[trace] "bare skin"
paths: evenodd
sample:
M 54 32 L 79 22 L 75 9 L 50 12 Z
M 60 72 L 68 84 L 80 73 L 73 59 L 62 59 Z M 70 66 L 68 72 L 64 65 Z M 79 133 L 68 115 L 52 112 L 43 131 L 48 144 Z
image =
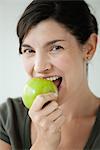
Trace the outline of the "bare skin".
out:
M 47 20 L 42 22 L 31 30 L 25 39 L 23 43 L 24 47 L 22 47 L 22 53 L 26 49 L 25 44 L 29 45 L 30 49 L 34 51 L 28 56 L 28 54 L 23 55 L 23 60 L 25 68 L 30 77 L 47 77 L 57 75 L 62 76 L 63 80 L 57 98 L 51 94 L 51 95 L 44 95 L 45 96 L 40 95 L 37 99 L 35 105 L 34 103 L 29 111 L 29 115 L 32 121 L 31 130 L 32 146 L 32 150 L 48 149 L 53 150 L 72 150 L 76 148 L 80 150 L 84 147 L 92 129 L 93 125 L 95 121 L 96 112 L 100 104 L 99 100 L 91 91 L 88 86 L 86 70 L 86 63 L 85 59 L 89 53 L 89 59 L 91 59 L 96 49 L 97 38 L 95 34 L 92 34 L 89 39 L 85 45 L 79 45 L 76 39 L 59 24 L 52 20 Z M 56 45 L 60 45 L 64 48 L 56 51 L 55 50 L 49 51 L 47 42 L 52 40 L 52 39 L 56 40 L 57 39 L 61 39 L 61 41 L 57 42 Z M 48 98 L 50 101 L 56 100 L 58 104 L 57 108 L 54 107 L 54 103 L 47 105 L 45 109 L 41 109 L 44 101 L 48 101 Z M 58 116 L 54 112 L 60 109 L 62 115 Z M 63 120 L 60 125 L 59 118 Z M 55 124 L 56 120 L 59 123 Z M 58 30 L 60 32 L 54 32 Z M 36 134 L 34 136 L 34 130 Z M 48 110 L 50 111 L 48 114 Z M 52 114 L 52 120 L 51 116 Z M 35 39 L 34 37 L 35 34 Z M 41 98 L 41 103 L 40 101 Z
M 54 148 L 54 150 L 75 150 L 75 149 L 79 150 L 83 150 L 84 146 L 85 146 L 88 139 L 90 135 L 90 133 L 95 122 L 96 117 L 95 115 L 98 108 L 100 104 L 98 99 L 95 96 L 94 102 L 96 102 L 93 108 L 91 109 L 94 109 L 89 116 L 89 114 L 84 116 L 80 116 L 79 118 L 79 116 L 68 120 L 66 117 L 66 120 L 62 126 L 60 132 L 60 136 L 59 134 L 60 138 L 61 138 L 59 143 L 57 147 Z M 37 136 L 38 132 L 37 134 L 37 129 L 35 127 L 33 122 L 31 125 L 31 138 L 33 146 L 33 150 L 35 149 L 34 146 L 35 141 L 36 143 Z M 47 140 L 47 136 L 46 132 L 45 132 L 43 134 L 40 139 L 43 139 L 43 136 L 44 134 L 45 133 L 46 137 L 46 141 Z M 47 124 L 44 124 L 48 126 L 48 121 Z M 52 150 L 52 147 L 49 149 Z M 45 144 L 46 143 L 42 144 L 45 145 Z M 43 147 L 44 149 L 44 146 Z
M 6 150 L 11 150 L 11 145 L 1 140 L 0 141 L 0 150 L 3 150 L 1 149 Z
M 32 121 L 31 124 L 31 137 L 32 145 L 31 150 L 75 150 L 75 149 L 79 150 L 83 150 L 91 131 L 95 121 L 96 116 L 96 112 L 100 104 L 100 99 L 95 96 L 91 91 L 88 85 L 86 67 L 87 55 L 89 60 L 92 58 L 95 52 L 97 43 L 97 35 L 93 33 L 88 40 L 85 45 L 80 45 L 76 38 L 68 31 L 64 27 L 64 26 L 51 19 L 41 22 L 37 25 L 31 29 L 23 41 L 22 46 L 22 58 L 25 69 L 30 78 L 37 77 L 45 78 L 50 77 L 62 77 L 62 81 L 57 96 L 53 93 L 46 94 L 38 96 L 29 111 L 29 115 Z M 44 104 L 49 101 L 52 101 L 48 105 L 42 108 Z

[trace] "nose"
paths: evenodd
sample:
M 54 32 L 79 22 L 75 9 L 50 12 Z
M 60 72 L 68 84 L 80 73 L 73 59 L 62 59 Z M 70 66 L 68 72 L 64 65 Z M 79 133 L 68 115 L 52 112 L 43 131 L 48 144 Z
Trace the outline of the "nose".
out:
M 34 63 L 34 69 L 35 73 L 45 73 L 50 71 L 52 65 L 51 65 L 50 61 L 47 57 L 42 55 L 43 56 L 37 56 Z

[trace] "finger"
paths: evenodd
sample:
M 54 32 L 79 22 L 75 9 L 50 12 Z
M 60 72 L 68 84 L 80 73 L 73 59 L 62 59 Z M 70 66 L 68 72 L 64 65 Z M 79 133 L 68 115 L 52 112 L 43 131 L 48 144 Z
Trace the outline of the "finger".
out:
M 47 131 L 49 128 L 52 122 L 51 122 L 46 118 L 48 117 L 45 117 L 41 119 L 38 124 L 43 130 Z
M 33 111 L 37 111 L 41 110 L 44 105 L 45 104 L 50 101 L 58 100 L 57 99 L 57 94 L 55 93 L 50 93 L 46 94 L 42 94 L 37 96 L 34 102 L 31 107 L 33 107 L 31 109 L 35 110 Z
M 58 130 L 61 128 L 65 121 L 65 117 L 66 116 L 62 115 L 61 116 L 57 118 L 58 119 L 54 121 L 54 123 L 57 131 Z
M 35 110 L 31 108 L 28 113 L 29 113 L 29 115 L 32 119 L 34 122 L 40 122 L 38 121 L 42 119 L 40 118 L 44 118 L 47 117 L 47 116 L 58 108 L 58 103 L 56 101 L 52 101 L 46 106 L 45 107 L 45 108 L 41 110 L 37 111 L 33 111 Z
M 62 115 L 55 120 L 56 121 L 51 121 L 51 123 L 49 127 L 49 129 L 51 133 L 56 133 L 61 131 L 61 128 L 65 121 L 65 117 Z
M 41 115 L 46 116 L 47 116 L 57 109 L 58 107 L 58 103 L 54 100 L 52 101 L 41 110 L 39 111 L 41 111 Z
M 62 110 L 58 108 L 59 109 L 57 109 L 48 116 L 48 120 L 53 121 L 57 120 L 63 113 Z

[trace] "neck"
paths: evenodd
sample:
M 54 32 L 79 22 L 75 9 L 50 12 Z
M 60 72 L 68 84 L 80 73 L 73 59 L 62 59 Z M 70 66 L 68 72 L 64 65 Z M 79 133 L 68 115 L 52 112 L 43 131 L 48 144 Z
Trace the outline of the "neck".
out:
M 95 96 L 93 94 L 88 87 L 86 88 L 81 87 L 75 94 L 73 94 L 67 98 L 68 99 L 64 101 L 64 103 L 59 107 L 62 109 L 63 109 L 64 114 L 68 120 L 73 120 L 71 119 L 75 118 L 90 117 L 95 115 L 98 107 L 100 103 L 98 100 L 99 99 Z

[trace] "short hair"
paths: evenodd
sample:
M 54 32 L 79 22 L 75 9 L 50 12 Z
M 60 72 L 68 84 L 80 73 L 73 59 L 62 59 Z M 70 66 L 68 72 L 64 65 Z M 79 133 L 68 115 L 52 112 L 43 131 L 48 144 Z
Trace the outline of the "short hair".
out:
M 17 27 L 17 34 L 19 38 L 19 52 L 21 55 L 21 47 L 23 40 L 28 33 L 32 28 L 42 21 L 48 19 L 53 19 L 59 23 L 63 24 L 66 29 L 70 31 L 72 35 L 74 35 L 79 42 L 80 44 L 84 44 L 88 39 L 92 33 L 94 33 L 98 34 L 98 26 L 97 21 L 95 17 L 91 12 L 87 3 L 83 0 L 61 0 L 33 0 L 28 6 L 25 10 L 18 22 Z

